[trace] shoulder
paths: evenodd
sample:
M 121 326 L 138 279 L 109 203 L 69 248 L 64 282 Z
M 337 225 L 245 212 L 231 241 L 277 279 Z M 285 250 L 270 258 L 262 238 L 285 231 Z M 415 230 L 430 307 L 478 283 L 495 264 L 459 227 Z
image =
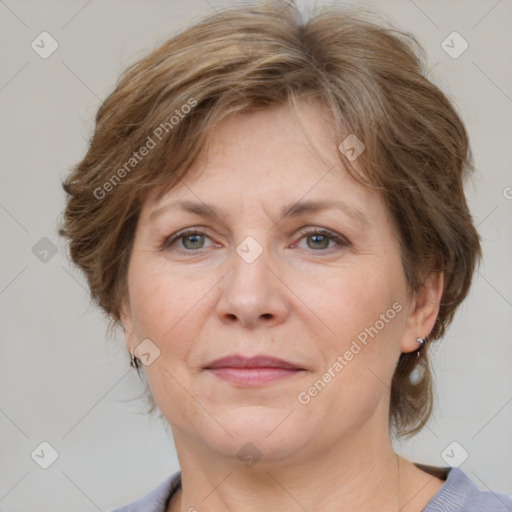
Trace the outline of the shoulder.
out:
M 136 501 L 110 511 L 111 512 L 166 512 L 167 505 L 170 498 L 181 485 L 181 473 L 179 470 L 178 472 L 169 477 L 162 482 L 154 489 Z
M 509 495 L 497 492 L 480 490 L 474 481 L 470 479 L 468 475 L 459 468 L 449 468 L 448 474 L 445 484 L 428 504 L 423 512 L 512 512 L 512 495 Z

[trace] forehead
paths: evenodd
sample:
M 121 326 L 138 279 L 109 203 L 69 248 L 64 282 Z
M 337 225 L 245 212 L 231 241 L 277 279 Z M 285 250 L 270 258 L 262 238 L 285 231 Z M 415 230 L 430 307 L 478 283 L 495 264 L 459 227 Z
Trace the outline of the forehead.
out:
M 236 215 L 243 205 L 263 205 L 269 211 L 275 209 L 275 215 L 282 214 L 285 206 L 302 199 L 309 202 L 330 201 L 342 201 L 349 208 L 362 210 L 380 205 L 376 192 L 356 182 L 345 169 L 339 154 L 337 137 L 330 114 L 318 105 L 299 103 L 296 111 L 287 105 L 279 105 L 256 111 L 233 115 L 225 119 L 212 131 L 202 156 L 188 169 L 184 179 L 167 191 L 158 190 L 149 195 L 145 203 L 145 217 L 150 207 L 152 213 L 172 201 L 180 200 L 229 207 L 230 213 Z

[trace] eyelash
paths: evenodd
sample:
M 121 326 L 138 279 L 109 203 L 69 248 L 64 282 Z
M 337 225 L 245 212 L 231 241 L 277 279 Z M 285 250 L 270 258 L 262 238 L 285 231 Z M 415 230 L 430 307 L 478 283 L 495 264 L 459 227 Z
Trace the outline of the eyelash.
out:
M 301 235 L 301 239 L 307 236 L 318 235 L 322 235 L 337 243 L 339 247 L 350 247 L 351 243 L 345 238 L 329 230 L 322 228 L 303 228 L 297 232 Z M 165 238 L 160 246 L 160 250 L 164 251 L 170 248 L 174 242 L 191 235 L 202 235 L 209 238 L 204 231 L 201 231 L 196 228 L 187 228 Z M 196 252 L 197 253 L 203 252 L 204 248 L 195 250 L 185 249 L 179 249 L 183 252 L 190 253 Z M 331 252 L 331 249 L 311 250 L 316 253 L 325 252 Z

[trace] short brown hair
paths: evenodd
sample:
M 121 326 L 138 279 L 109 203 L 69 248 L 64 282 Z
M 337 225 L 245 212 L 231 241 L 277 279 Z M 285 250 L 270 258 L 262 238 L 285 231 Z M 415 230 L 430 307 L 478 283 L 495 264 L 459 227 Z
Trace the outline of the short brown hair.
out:
M 442 337 L 456 310 L 468 292 L 475 266 L 481 256 L 480 242 L 465 199 L 463 185 L 473 166 L 466 129 L 450 101 L 426 76 L 423 50 L 411 35 L 348 10 L 330 7 L 303 20 L 294 3 L 277 1 L 224 9 L 176 35 L 127 69 L 97 112 L 95 130 L 86 154 L 62 184 L 68 196 L 60 233 L 69 239 L 71 258 L 86 275 L 93 298 L 115 324 L 120 323 L 120 305 L 127 292 L 126 279 L 131 248 L 141 207 L 148 192 L 168 190 L 183 177 L 204 148 L 210 131 L 228 115 L 302 100 L 319 102 L 334 115 L 341 140 L 353 133 L 366 145 L 355 166 L 340 151 L 340 159 L 354 178 L 380 190 L 393 219 L 401 247 L 402 262 L 410 293 L 417 292 L 431 272 L 444 272 L 444 287 L 438 317 L 428 341 Z M 416 353 L 401 353 L 392 382 L 389 422 L 397 436 L 411 436 L 422 428 L 432 412 L 433 392 L 426 345 L 417 359 Z M 418 383 L 410 379 L 414 369 L 424 372 Z

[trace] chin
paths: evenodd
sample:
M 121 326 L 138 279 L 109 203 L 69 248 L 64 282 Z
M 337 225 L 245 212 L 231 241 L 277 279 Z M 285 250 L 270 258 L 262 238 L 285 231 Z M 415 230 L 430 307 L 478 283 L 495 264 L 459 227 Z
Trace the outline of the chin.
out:
M 258 405 L 253 406 L 243 406 L 233 409 L 216 418 L 232 436 L 222 430 L 216 429 L 223 441 L 214 443 L 217 451 L 221 446 L 232 454 L 241 450 L 243 455 L 244 449 L 249 452 L 253 450 L 265 460 L 278 460 L 289 456 L 307 442 L 307 430 L 303 420 L 298 422 L 298 415 L 289 409 L 275 408 Z M 254 445 L 254 447 L 245 445 Z

